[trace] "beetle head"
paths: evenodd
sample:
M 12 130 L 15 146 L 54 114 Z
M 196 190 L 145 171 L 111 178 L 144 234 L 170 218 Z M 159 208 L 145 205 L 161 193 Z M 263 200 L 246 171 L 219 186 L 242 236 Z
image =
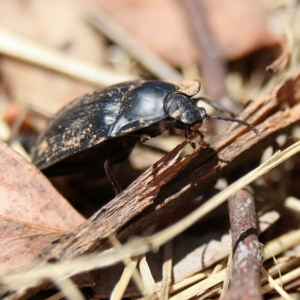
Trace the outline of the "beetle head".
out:
M 179 93 L 172 93 L 165 99 L 164 104 L 164 110 L 167 115 L 171 118 L 177 121 L 175 127 L 182 129 L 189 129 L 193 131 L 197 131 L 202 125 L 205 118 L 208 118 L 221 120 L 239 123 L 247 127 L 251 130 L 257 135 L 261 133 L 252 125 L 245 121 L 239 119 L 223 117 L 224 116 L 216 116 L 208 115 L 205 109 L 197 106 L 195 102 L 191 98 L 186 95 Z
M 187 96 L 183 94 L 177 93 L 172 93 L 165 99 L 164 106 L 165 113 L 171 118 L 177 121 L 178 127 L 185 129 L 189 129 L 196 130 L 202 126 L 203 122 L 207 115 L 205 109 L 197 106 L 196 103 Z

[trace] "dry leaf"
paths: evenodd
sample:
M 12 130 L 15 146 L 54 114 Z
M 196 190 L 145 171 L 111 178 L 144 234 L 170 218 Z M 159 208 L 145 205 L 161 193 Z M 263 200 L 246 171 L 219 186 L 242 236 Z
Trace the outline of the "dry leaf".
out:
M 254 0 L 250 1 L 244 0 L 232 0 L 228 1 L 216 0 L 205 0 L 206 11 L 209 24 L 215 37 L 216 42 L 223 57 L 229 60 L 234 60 L 242 57 L 266 47 L 271 47 L 277 44 L 275 37 L 271 35 L 269 28 L 270 17 L 266 9 L 259 0 Z
M 184 1 L 180 1 L 164 0 L 166 1 L 155 0 L 142 1 L 136 0 L 93 0 L 93 2 L 110 14 L 116 21 L 122 25 L 145 45 L 168 61 L 177 66 L 183 66 L 195 62 L 199 54 L 199 52 L 195 45 L 194 38 L 190 27 L 189 18 L 185 10 Z M 207 0 L 205 3 L 205 12 L 208 24 L 214 34 L 214 38 L 221 54 L 226 59 L 231 60 L 239 58 L 264 47 L 273 46 L 275 41 L 268 29 L 268 14 L 265 8 L 261 5 L 260 1 L 234 0 L 224 2 L 221 0 Z M 94 12 L 96 17 L 98 12 Z
M 0 175 L 0 193 L 1 197 L 0 216 L 0 222 L 1 226 L 0 235 L 1 246 L 0 255 L 0 264 L 2 268 L 19 266 L 29 261 L 47 244 L 53 239 L 56 234 L 60 234 L 77 226 L 83 222 L 84 218 L 55 190 L 47 179 L 36 169 L 21 156 L 0 141 L 0 167 L 2 171 Z
M 23 38 L 27 38 L 42 45 L 61 52 L 71 57 L 97 65 L 103 61 L 103 47 L 99 39 L 99 35 L 92 31 L 84 22 L 81 13 L 81 8 L 80 4 L 73 0 L 57 1 L 42 1 L 36 0 L 25 2 L 13 0 L 11 1 L 0 1 L 0 25 Z M 11 99 L 19 102 L 32 104 L 36 106 L 41 107 L 48 112 L 53 114 L 67 102 L 90 91 L 95 88 L 86 84 L 35 66 L 5 57 L 2 57 L 1 66 L 3 77 L 9 86 Z

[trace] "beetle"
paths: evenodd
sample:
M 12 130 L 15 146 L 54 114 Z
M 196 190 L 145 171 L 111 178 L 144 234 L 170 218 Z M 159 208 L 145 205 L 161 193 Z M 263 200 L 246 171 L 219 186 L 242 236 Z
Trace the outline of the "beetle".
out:
M 244 121 L 237 119 L 208 115 L 203 107 L 197 107 L 195 100 L 201 99 L 221 110 L 227 110 L 206 98 L 196 96 L 200 90 L 200 82 L 194 80 L 174 83 L 156 80 L 134 80 L 99 89 L 72 102 L 63 108 L 49 123 L 46 129 L 39 137 L 32 151 L 32 163 L 47 176 L 54 176 L 68 174 L 88 167 L 98 162 L 119 163 L 127 159 L 136 142 L 143 141 L 156 136 L 174 126 L 179 129 L 185 130 L 186 138 L 191 145 L 195 146 L 191 139 L 195 134 L 201 136 L 201 145 L 205 148 L 204 136 L 199 130 L 205 118 L 212 118 L 241 123 L 257 134 L 260 134 L 255 127 Z

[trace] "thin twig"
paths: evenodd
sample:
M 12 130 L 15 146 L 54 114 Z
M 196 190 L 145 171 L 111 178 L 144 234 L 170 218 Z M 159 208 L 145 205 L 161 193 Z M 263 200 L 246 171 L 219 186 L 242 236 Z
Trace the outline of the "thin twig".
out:
M 169 299 L 169 292 L 172 280 L 172 264 L 173 266 L 172 259 L 172 241 L 169 241 L 168 243 L 164 245 L 164 258 L 163 269 L 162 286 L 160 295 L 159 299 L 161 300 L 165 300 Z
M 279 43 L 280 49 L 281 47 L 281 52 L 278 58 L 273 62 L 266 68 L 266 71 L 270 73 L 276 73 L 280 67 L 282 67 L 287 60 L 289 55 L 289 50 L 287 45 L 288 44 L 282 41 Z
M 6 143 L 11 146 L 11 145 L 15 140 L 17 136 L 18 135 L 22 125 L 24 121 L 27 116 L 28 112 L 28 110 L 25 106 L 21 111 L 21 112 L 18 116 L 16 120 L 14 121 L 12 125 L 11 134 Z
M 255 206 L 251 188 L 247 186 L 231 197 L 228 202 L 230 218 L 232 239 L 233 256 L 231 285 L 223 300 L 235 299 L 252 300 L 257 300 L 262 299 L 260 284 L 260 268 L 263 262 L 263 252 L 258 239 L 257 225 L 255 213 Z
M 119 24 L 106 12 L 102 12 L 98 9 L 97 11 L 96 17 L 93 17 L 88 14 L 84 16 L 88 23 L 98 31 L 99 31 L 106 36 L 112 41 L 121 47 L 134 57 L 149 71 L 159 79 L 166 80 L 178 80 L 182 79 L 181 74 L 177 71 L 167 62 L 156 54 L 143 44 L 129 32 L 123 27 Z
M 266 278 L 268 279 L 269 283 L 263 286 L 262 291 L 263 293 L 267 293 L 267 292 L 272 290 L 272 288 L 276 290 L 285 300 L 292 300 L 293 298 L 286 293 L 280 286 L 280 284 L 282 284 L 281 280 L 286 280 L 285 279 L 286 278 L 288 278 L 289 281 L 286 282 L 292 281 L 291 278 L 293 278 L 293 274 L 289 279 L 288 276 L 284 276 L 284 279 L 280 278 L 276 280 L 273 279 L 263 267 L 261 267 L 261 271 Z M 291 272 L 289 273 L 295 273 L 299 275 L 299 268 L 297 269 L 295 269 Z M 289 275 L 291 274 L 287 274 L 285 275 Z
M 145 290 L 141 276 L 137 269 L 134 267 L 133 269 L 132 278 L 135 283 L 141 294 L 144 294 L 144 290 Z M 123 246 L 122 245 L 116 237 L 112 235 L 112 236 L 109 237 L 109 239 L 112 245 L 115 249 L 119 249 Z M 123 259 L 123 262 L 126 268 L 130 263 L 132 263 L 134 261 L 136 265 L 139 262 L 135 259 L 136 260 L 133 260 L 129 257 L 127 257 Z
M 146 295 L 150 295 L 154 294 L 156 287 L 155 281 L 147 261 L 146 256 L 143 256 L 140 261 L 139 266 L 140 271 L 144 286 Z
M 102 85 L 109 85 L 120 82 L 134 79 L 134 77 L 128 74 L 121 75 L 118 73 L 104 68 L 100 66 L 97 67 L 93 65 L 73 59 L 53 49 L 47 48 L 32 41 L 19 36 L 1 27 L 0 28 L 0 53 L 7 56 L 27 62 L 70 76 L 74 78 L 79 79 L 97 86 Z
M 210 30 L 204 5 L 201 1 L 195 0 L 185 0 L 184 2 L 188 15 L 187 19 L 191 21 L 191 26 L 195 39 L 199 54 L 198 59 L 198 64 L 199 64 L 207 92 L 210 97 L 216 101 L 218 101 L 227 94 L 225 83 L 226 71 L 225 63 L 218 50 L 218 48 L 214 40 L 213 32 Z

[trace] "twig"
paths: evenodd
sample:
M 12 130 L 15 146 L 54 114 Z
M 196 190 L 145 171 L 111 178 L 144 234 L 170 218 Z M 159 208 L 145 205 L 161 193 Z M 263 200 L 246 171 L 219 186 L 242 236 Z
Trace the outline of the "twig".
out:
M 141 294 L 144 294 L 144 286 L 140 274 L 136 268 L 135 266 L 134 268 L 132 268 L 133 273 L 132 274 L 132 278 L 138 289 Z M 115 249 L 120 249 L 122 246 L 118 239 L 114 236 L 110 236 L 109 239 L 112 245 Z M 123 259 L 123 264 L 124 262 L 125 267 L 128 267 L 133 261 L 136 267 L 138 261 L 137 259 L 133 260 L 129 257 L 127 257 Z
M 21 111 L 21 112 L 18 116 L 16 120 L 14 121 L 12 125 L 11 134 L 6 143 L 11 146 L 11 145 L 15 140 L 19 132 L 24 121 L 28 114 L 28 110 L 25 106 Z
M 145 288 L 145 292 L 148 298 L 148 295 L 152 295 L 155 291 L 156 287 L 155 281 L 152 274 L 149 266 L 145 254 L 141 259 L 139 265 L 139 267 L 142 279 L 143 279 L 143 283 Z
M 267 260 L 289 249 L 294 247 L 298 244 L 300 244 L 300 229 L 297 229 L 283 234 L 277 238 L 273 240 L 266 243 L 264 248 L 265 248 L 264 256 L 265 260 Z
M 210 97 L 216 101 L 218 101 L 227 94 L 225 83 L 226 69 L 224 60 L 219 53 L 218 48 L 214 40 L 213 33 L 209 27 L 207 20 L 207 16 L 205 12 L 205 6 L 201 1 L 195 0 L 185 0 L 184 2 L 188 15 L 187 19 L 191 21 L 191 26 L 195 39 L 199 54 L 198 59 L 198 64 L 199 64 L 207 92 Z
M 231 285 L 223 300 L 235 299 L 246 300 L 257 300 L 262 299 L 260 283 L 260 268 L 263 262 L 263 251 L 259 243 L 255 213 L 254 199 L 252 194 L 253 190 L 248 186 L 231 197 L 228 202 L 230 218 L 232 239 L 233 256 Z
M 73 59 L 59 52 L 42 46 L 27 39 L 18 36 L 1 27 L 0 28 L 0 53 L 4 55 L 37 65 L 87 82 L 97 86 L 102 85 L 109 85 L 120 82 L 134 79 L 134 77 L 130 75 L 121 75 L 117 73 L 99 66 L 97 68 L 93 65 Z
M 196 296 L 197 295 L 199 296 L 204 293 L 209 289 L 217 285 L 222 282 L 225 274 L 226 269 L 223 269 L 223 270 L 211 276 L 210 276 L 206 279 L 197 283 L 192 286 L 185 289 L 174 296 L 170 298 L 170 300 L 174 300 L 189 299 Z
M 282 283 L 283 282 L 289 282 L 295 279 L 295 274 L 297 277 L 297 273 L 299 277 L 299 268 L 297 269 L 295 269 L 289 273 L 288 273 L 282 277 L 275 280 L 270 276 L 266 270 L 265 270 L 262 266 L 261 271 L 268 280 L 270 282 L 262 287 L 262 292 L 265 293 L 266 293 L 274 289 L 280 294 L 283 299 L 288 300 L 292 300 L 293 298 L 286 293 L 280 286 Z
M 266 71 L 270 73 L 276 73 L 281 66 L 287 61 L 289 54 L 289 50 L 287 45 L 288 44 L 282 41 L 279 41 L 279 45 L 281 50 L 281 52 L 278 58 L 271 64 L 266 68 Z
M 133 260 L 125 267 L 125 268 L 121 276 L 121 277 L 115 286 L 111 294 L 110 299 L 113 300 L 121 300 L 123 297 L 126 289 L 132 277 L 134 272 L 135 272 L 138 261 L 137 259 Z
M 172 280 L 172 264 L 173 266 L 172 259 L 172 241 L 169 241 L 168 243 L 164 245 L 164 256 L 163 271 L 162 282 L 162 286 L 159 299 L 161 300 L 165 300 L 169 299 L 169 292 Z
M 231 251 L 228 257 L 226 273 L 226 275 L 224 279 L 221 293 L 220 298 L 222 299 L 227 292 L 229 288 L 231 273 L 233 260 L 232 257 L 232 251 Z
M 138 40 L 111 17 L 107 13 L 97 10 L 96 18 L 89 15 L 84 15 L 89 24 L 102 33 L 115 43 L 120 46 L 139 61 L 145 68 L 158 78 L 164 80 L 178 80 L 182 79 L 181 74 L 177 71 L 168 63 L 162 58 L 152 51 Z

